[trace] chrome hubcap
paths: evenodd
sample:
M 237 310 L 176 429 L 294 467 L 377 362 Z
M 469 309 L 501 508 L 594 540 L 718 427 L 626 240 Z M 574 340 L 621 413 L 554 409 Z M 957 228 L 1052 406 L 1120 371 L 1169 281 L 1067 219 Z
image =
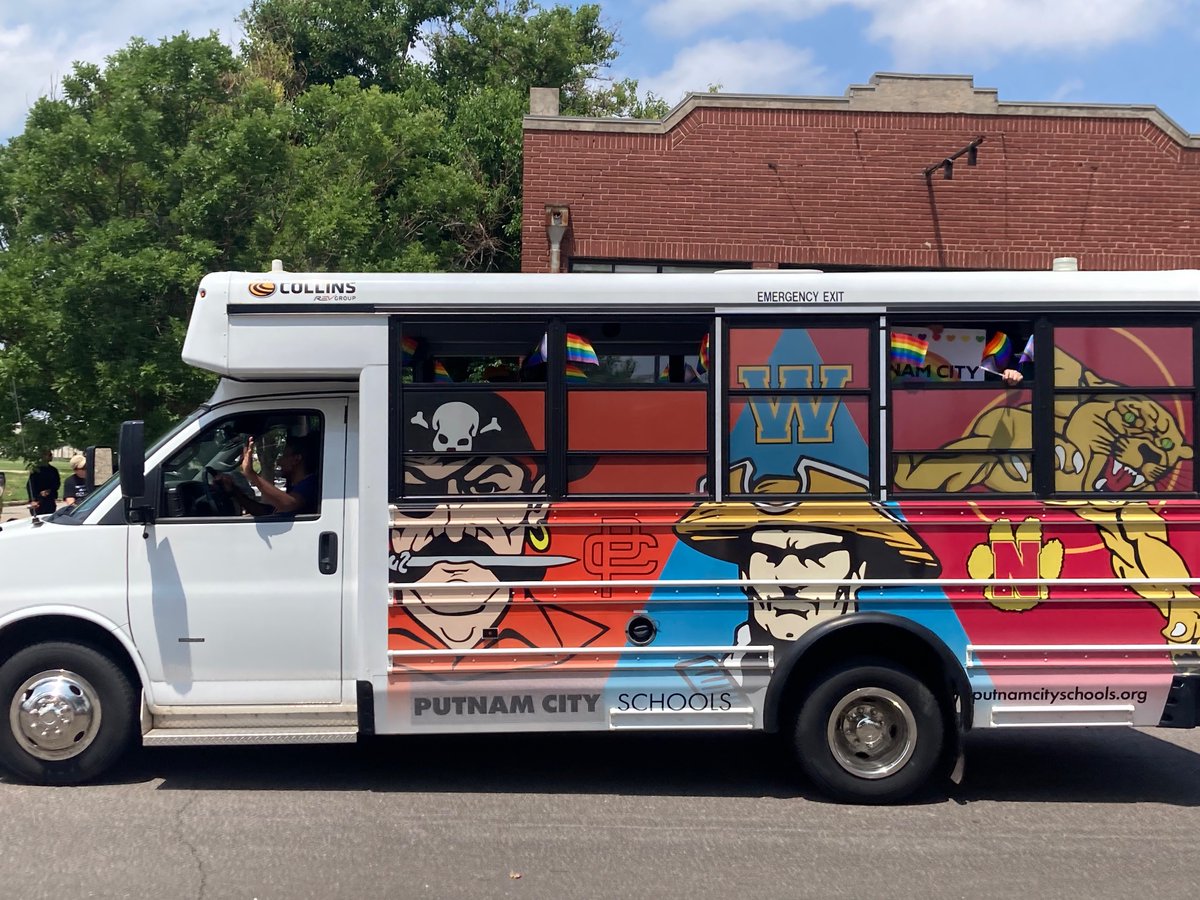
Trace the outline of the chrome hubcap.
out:
M 77 755 L 91 745 L 100 727 L 101 707 L 97 693 L 88 681 L 76 673 L 60 669 L 40 672 L 25 681 L 16 692 L 10 706 L 10 726 L 13 734 L 24 749 L 35 757 L 46 760 L 63 760 Z
M 883 778 L 900 769 L 909 759 L 915 750 L 917 731 L 915 719 L 908 705 L 896 693 L 880 688 L 860 688 L 846 695 L 834 707 L 827 724 L 827 742 L 834 758 L 842 768 L 854 775 L 868 779 Z

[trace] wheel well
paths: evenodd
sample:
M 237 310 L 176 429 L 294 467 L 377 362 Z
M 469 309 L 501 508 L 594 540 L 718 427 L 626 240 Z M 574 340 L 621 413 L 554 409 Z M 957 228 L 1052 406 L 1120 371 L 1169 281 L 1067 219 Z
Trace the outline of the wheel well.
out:
M 122 670 L 135 686 L 141 683 L 137 669 L 127 650 L 115 636 L 100 625 L 86 620 L 64 615 L 49 615 L 25 619 L 12 623 L 0 631 L 0 660 L 6 659 L 25 647 L 48 641 L 67 641 L 87 646 L 105 655 Z
M 960 669 L 956 672 L 944 647 L 935 647 L 927 638 L 902 625 L 880 622 L 848 625 L 830 631 L 798 650 L 789 669 L 777 675 L 778 683 L 772 683 L 770 695 L 776 701 L 767 705 L 767 730 L 776 731 L 792 722 L 806 693 L 805 689 L 821 672 L 854 657 L 867 657 L 892 661 L 907 668 L 933 691 L 942 709 L 948 736 L 971 727 L 971 698 Z

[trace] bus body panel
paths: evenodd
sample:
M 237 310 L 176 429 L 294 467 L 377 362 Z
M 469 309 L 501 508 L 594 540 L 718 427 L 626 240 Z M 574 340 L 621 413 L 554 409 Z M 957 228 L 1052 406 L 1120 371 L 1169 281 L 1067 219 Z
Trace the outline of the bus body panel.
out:
M 935 635 L 968 678 L 976 726 L 1094 724 L 1158 725 L 1174 676 L 1196 670 L 1191 654 L 1174 651 L 1163 634 L 1168 622 L 1159 604 L 1113 579 L 1113 558 L 1096 525 L 1071 512 L 1034 503 L 974 502 L 968 517 L 948 502 L 893 502 L 894 529 L 912 534 L 940 560 L 941 574 L 924 581 L 886 577 L 866 580 L 833 609 L 813 611 L 810 625 L 778 639 L 756 625 L 754 583 L 734 564 L 713 559 L 690 548 L 675 530 L 687 511 L 671 506 L 553 503 L 541 558 L 551 564 L 543 580 L 510 585 L 489 600 L 504 605 L 495 633 L 470 650 L 454 650 L 422 622 L 421 604 L 468 604 L 485 586 L 448 584 L 440 594 L 408 598 L 402 582 L 394 584 L 389 626 L 392 669 L 385 706 L 376 717 L 379 731 L 474 730 L 647 727 L 762 727 L 767 683 L 791 641 L 801 640 L 809 628 L 844 616 L 847 632 L 867 613 L 882 613 L 914 622 Z M 1177 546 L 1190 548 L 1200 541 L 1193 503 L 1166 506 Z M 654 623 L 654 642 L 639 648 L 625 632 L 638 616 Z M 863 639 L 850 650 L 864 656 L 887 656 L 892 648 Z M 466 531 L 505 518 L 495 510 L 457 522 Z M 826 526 L 856 516 L 854 503 L 826 509 Z M 1059 544 L 1064 551 L 1052 564 L 1045 549 Z M 730 502 L 725 509 L 731 518 L 749 515 Z M 393 553 L 392 573 L 404 563 Z M 1016 540 L 1010 522 L 1023 528 Z

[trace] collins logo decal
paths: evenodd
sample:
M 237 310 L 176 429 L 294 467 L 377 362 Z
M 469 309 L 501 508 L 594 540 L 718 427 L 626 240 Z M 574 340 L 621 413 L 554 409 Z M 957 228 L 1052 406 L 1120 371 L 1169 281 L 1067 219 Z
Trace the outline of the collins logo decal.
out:
M 355 301 L 356 284 L 352 282 L 274 282 L 264 281 L 249 283 L 248 290 L 255 297 L 262 298 L 287 295 L 320 301 Z

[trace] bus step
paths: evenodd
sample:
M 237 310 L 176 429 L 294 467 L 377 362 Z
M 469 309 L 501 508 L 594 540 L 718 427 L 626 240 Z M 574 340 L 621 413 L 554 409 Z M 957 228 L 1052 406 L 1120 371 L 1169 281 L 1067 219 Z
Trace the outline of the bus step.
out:
M 143 735 L 143 745 L 150 746 L 229 745 L 340 743 L 354 743 L 358 732 L 357 727 L 298 726 L 291 727 L 247 728 L 243 727 L 213 728 L 154 728 Z

